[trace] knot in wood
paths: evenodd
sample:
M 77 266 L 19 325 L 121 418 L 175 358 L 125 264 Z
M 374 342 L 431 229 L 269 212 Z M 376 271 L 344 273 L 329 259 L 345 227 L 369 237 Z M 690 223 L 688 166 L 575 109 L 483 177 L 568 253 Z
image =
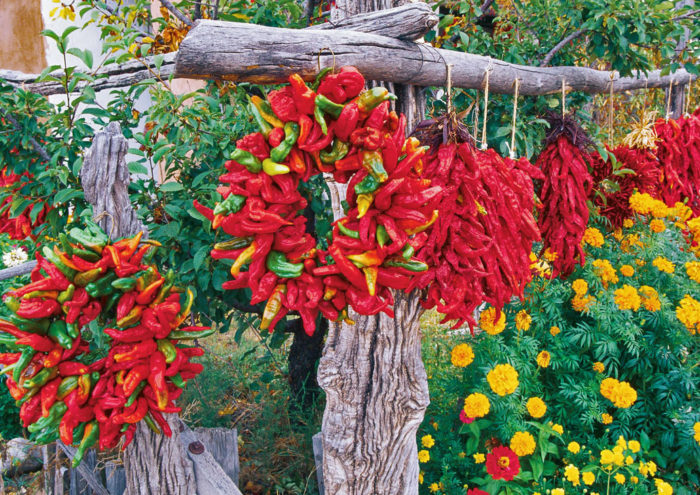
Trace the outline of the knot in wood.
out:
M 194 441 L 189 444 L 188 449 L 192 454 L 199 455 L 203 453 L 205 449 L 203 444 L 199 441 Z

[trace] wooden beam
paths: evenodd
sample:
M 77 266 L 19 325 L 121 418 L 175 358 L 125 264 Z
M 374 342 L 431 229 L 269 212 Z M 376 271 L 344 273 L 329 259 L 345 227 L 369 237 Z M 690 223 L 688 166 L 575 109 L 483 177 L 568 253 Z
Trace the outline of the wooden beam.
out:
M 37 264 L 37 261 L 33 260 L 16 266 L 7 268 L 0 270 L 0 281 L 12 278 L 18 276 L 27 274 L 31 272 Z
M 311 80 L 317 72 L 319 60 L 322 67 L 352 65 L 356 67 L 369 79 L 424 86 L 441 86 L 445 84 L 447 64 L 452 64 L 453 86 L 474 89 L 482 88 L 486 70 L 491 69 L 489 90 L 493 93 L 512 94 L 516 77 L 520 80 L 520 95 L 542 95 L 561 91 L 561 81 L 565 80 L 568 90 L 596 93 L 609 92 L 612 75 L 613 91 L 619 92 L 637 89 L 667 87 L 673 79 L 673 84 L 686 84 L 697 77 L 684 70 L 663 77 L 658 70 L 645 75 L 641 72 L 635 77 L 622 77 L 616 72 L 600 71 L 583 67 L 535 67 L 513 64 L 485 56 L 433 48 L 428 44 L 409 42 L 378 35 L 353 31 L 308 29 L 297 30 L 218 21 L 200 20 L 182 42 L 176 61 L 175 76 L 180 77 L 274 84 L 285 82 L 290 73 L 299 73 Z

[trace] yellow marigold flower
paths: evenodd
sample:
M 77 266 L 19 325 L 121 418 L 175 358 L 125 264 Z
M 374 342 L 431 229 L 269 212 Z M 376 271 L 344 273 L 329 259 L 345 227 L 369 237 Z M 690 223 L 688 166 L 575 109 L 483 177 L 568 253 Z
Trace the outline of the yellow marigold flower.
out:
M 433 422 L 432 424 L 433 428 L 437 431 L 439 428 L 439 424 L 437 422 Z
M 683 203 L 679 202 L 676 202 L 673 208 L 669 214 L 682 221 L 687 221 L 692 215 L 692 209 Z
M 565 490 L 562 488 L 555 488 L 551 490 L 550 495 L 565 495 Z
M 639 480 L 640 479 L 636 476 L 631 476 L 630 478 L 630 482 L 634 484 L 638 484 Z
M 552 262 L 556 260 L 558 256 L 558 253 L 551 251 L 548 247 L 543 254 L 543 256 L 548 262 Z
M 621 434 L 618 438 L 618 439 L 616 442 L 616 447 L 619 447 L 620 451 L 621 451 L 627 448 L 627 443 L 623 436 Z
M 419 480 L 419 484 L 423 484 L 424 480 L 424 474 L 421 470 L 421 472 L 419 472 L 419 476 L 418 478 Z
M 430 454 L 428 450 L 422 450 L 418 451 L 418 459 L 420 463 L 425 463 L 429 461 L 430 459 Z
M 426 435 L 421 438 L 421 442 L 422 446 L 429 449 L 433 446 L 434 446 L 435 442 L 433 438 L 429 433 L 428 435 Z
M 435 492 L 439 491 L 439 485 L 436 483 L 434 482 L 429 485 L 429 489 L 431 493 L 435 493 Z
M 571 453 L 576 454 L 579 452 L 580 452 L 580 444 L 577 442 L 573 441 L 568 444 L 567 448 Z
M 611 397 L 607 397 L 616 407 L 621 408 L 628 408 L 633 405 L 637 398 L 637 392 L 632 388 L 628 382 L 623 381 L 618 383 L 612 393 Z
M 476 464 L 480 464 L 485 462 L 485 455 L 482 453 L 476 453 L 473 455 L 474 461 Z
M 630 310 L 637 311 L 641 304 L 641 298 L 638 293 L 636 288 L 625 283 L 622 288 L 618 289 L 614 292 L 615 298 L 615 302 L 620 310 Z
M 600 385 L 600 392 L 603 397 L 610 399 L 615 391 L 619 384 L 618 380 L 610 377 L 604 379 L 603 379 Z
M 473 393 L 465 398 L 463 410 L 467 417 L 474 418 L 478 418 L 486 416 L 490 409 L 490 403 L 488 399 L 484 394 L 478 393 Z
M 592 367 L 593 367 L 593 370 L 599 373 L 603 373 L 605 369 L 605 367 L 603 363 L 601 362 L 595 362 Z
M 624 484 L 626 480 L 625 476 L 623 474 L 619 473 L 616 473 L 614 477 L 615 481 L 619 484 Z
M 700 444 L 700 422 L 696 422 L 693 427 L 694 431 L 694 438 L 697 443 Z
M 546 413 L 547 407 L 543 400 L 538 397 L 533 397 L 528 399 L 526 403 L 526 407 L 529 414 L 534 418 L 541 418 Z
M 653 260 L 652 264 L 660 271 L 668 273 L 674 273 L 675 268 L 672 262 L 663 257 L 658 257 Z
M 646 262 L 644 260 L 640 259 L 635 259 L 635 264 L 637 264 L 637 266 L 641 267 L 645 266 Z
M 700 331 L 700 301 L 695 300 L 694 298 L 687 294 L 686 294 L 680 302 L 678 307 L 676 309 L 676 315 L 679 321 L 684 324 L 691 334 L 694 334 Z
M 630 440 L 627 445 L 630 450 L 634 453 L 636 453 L 640 451 L 641 447 L 641 443 L 635 440 Z
M 670 210 L 664 202 L 656 199 L 652 205 L 651 214 L 656 218 L 664 218 L 668 216 Z
M 501 311 L 497 322 L 495 319 L 496 309 L 491 307 L 483 311 L 480 316 L 479 324 L 481 329 L 490 335 L 496 335 L 500 333 L 505 329 L 506 321 L 505 313 Z
M 623 252 L 628 253 L 632 253 L 635 247 L 644 247 L 644 243 L 640 239 L 640 234 L 631 234 L 624 238 L 624 239 L 621 243 L 620 247 Z
M 466 453 L 464 452 L 460 452 L 458 455 L 458 456 L 460 459 L 464 459 L 466 457 Z
M 526 331 L 530 329 L 531 323 L 532 318 L 527 312 L 526 310 L 520 310 L 517 314 L 515 320 L 516 324 L 516 328 L 520 331 Z
M 692 261 L 685 263 L 686 272 L 689 278 L 695 282 L 700 283 L 700 262 Z
M 596 228 L 586 228 L 582 241 L 594 247 L 601 247 L 604 243 L 604 239 L 602 233 Z
M 628 219 L 623 220 L 623 227 L 626 228 L 630 228 L 634 226 L 634 222 L 633 220 L 628 218 Z
M 551 326 L 550 329 L 550 334 L 555 337 L 561 332 L 560 328 L 557 326 Z
M 582 312 L 588 310 L 593 303 L 595 302 L 595 298 L 592 296 L 586 296 L 582 297 L 577 295 L 571 300 L 571 304 L 573 309 L 578 312 Z
M 612 235 L 615 240 L 620 241 L 622 240 L 624 236 L 621 228 L 618 228 L 614 230 Z
M 672 486 L 668 483 L 660 479 L 656 478 L 654 481 L 658 492 L 658 495 L 671 495 L 673 494 L 673 490 Z
M 630 206 L 633 211 L 642 215 L 650 214 L 652 207 L 652 202 L 655 200 L 649 194 L 645 193 L 641 194 L 636 192 L 630 196 L 629 201 Z
M 634 268 L 630 265 L 625 264 L 620 267 L 620 272 L 623 276 L 627 277 L 631 277 L 633 276 L 635 272 Z
M 630 465 L 634 463 L 634 459 L 630 456 L 629 455 L 625 457 L 625 463 L 626 465 Z
M 539 367 L 546 368 L 550 365 L 551 356 L 549 352 L 547 350 L 539 352 L 536 358 L 536 361 Z
M 666 227 L 664 222 L 660 219 L 653 219 L 650 223 L 650 228 L 653 232 L 658 233 L 660 233 L 666 230 Z
M 653 312 L 658 311 L 661 307 L 661 303 L 659 298 L 658 293 L 654 288 L 645 285 L 640 287 L 639 292 L 642 298 L 642 303 L 645 308 L 649 311 Z
M 591 486 L 595 481 L 595 475 L 594 473 L 590 471 L 586 471 L 581 474 L 581 478 L 584 484 L 588 486 Z
M 603 413 L 601 416 L 601 422 L 606 425 L 609 424 L 611 424 L 613 420 L 613 418 L 610 414 L 606 413 Z
M 614 284 L 619 281 L 616 271 L 608 260 L 595 259 L 592 264 L 594 268 L 594 273 L 599 277 L 605 288 L 607 288 L 610 283 Z
M 582 279 L 576 279 L 572 284 L 572 288 L 574 291 L 576 295 L 581 296 L 585 295 L 587 293 L 588 289 L 588 285 L 586 281 Z
M 463 343 L 454 347 L 451 354 L 451 361 L 454 366 L 459 367 L 465 367 L 472 363 L 474 359 L 474 353 L 472 348 L 469 344 Z
M 498 395 L 503 396 L 513 393 L 519 384 L 517 371 L 509 364 L 501 364 L 494 367 L 487 375 L 487 380 L 492 390 Z
M 562 435 L 564 431 L 562 425 L 556 424 L 551 424 L 551 426 L 552 430 L 553 430 L 559 434 Z
M 623 449 L 619 446 L 617 446 L 613 448 L 614 461 L 613 459 L 613 461 L 617 466 L 621 466 L 624 464 L 625 458 L 623 454 Z
M 533 436 L 528 432 L 524 432 L 518 431 L 512 436 L 510 443 L 510 447 L 513 452 L 520 457 L 532 454 L 534 452 L 536 444 Z
M 611 450 L 607 449 L 605 449 L 600 452 L 600 463 L 603 465 L 609 465 L 613 463 L 614 461 L 614 454 Z
M 570 464 L 565 467 L 564 471 L 564 475 L 567 480 L 574 486 L 579 486 L 580 484 L 579 478 L 580 474 L 579 470 L 575 465 Z

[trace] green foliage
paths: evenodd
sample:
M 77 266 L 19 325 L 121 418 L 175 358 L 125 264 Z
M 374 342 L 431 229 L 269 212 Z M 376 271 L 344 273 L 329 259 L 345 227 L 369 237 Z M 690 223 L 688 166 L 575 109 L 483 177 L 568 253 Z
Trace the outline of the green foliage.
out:
M 537 491 L 558 487 L 572 488 L 563 479 L 563 469 L 571 462 L 581 470 L 589 464 L 597 470 L 598 483 L 590 488 L 604 493 L 608 473 L 600 471 L 600 450 L 611 449 L 619 437 L 642 442 L 642 452 L 634 458 L 634 466 L 621 468 L 627 479 L 635 475 L 642 480 L 637 486 L 613 484 L 610 493 L 647 493 L 649 483 L 635 471 L 640 457 L 659 466 L 659 477 L 672 484 L 676 493 L 693 493 L 697 488 L 700 447 L 694 437 L 693 425 L 700 420 L 698 410 L 699 354 L 698 341 L 678 319 L 675 309 L 685 294 L 700 300 L 700 283 L 690 278 L 684 263 L 698 260 L 688 249 L 688 242 L 671 218 L 665 221 L 666 231 L 654 234 L 643 216 L 630 229 L 606 235 L 602 247 L 586 246 L 586 264 L 565 280 L 537 276 L 526 290 L 525 300 L 506 306 L 506 330 L 496 336 L 481 332 L 470 338 L 456 336 L 448 343 L 427 342 L 424 347 L 430 380 L 431 403 L 419 435 L 432 434 L 437 444 L 430 451 L 431 460 L 422 466 L 426 485 L 443 482 L 444 493 L 464 493 L 462 485 L 482 486 L 490 493 L 533 493 L 533 481 Z M 528 431 L 535 438 L 538 451 L 520 458 L 524 470 L 513 482 L 494 482 L 471 456 L 475 453 L 487 453 L 496 441 L 508 445 L 516 431 Z M 648 285 L 657 291 L 661 309 L 645 306 L 644 298 L 638 310 L 618 308 L 615 292 L 626 284 L 637 288 Z M 510 363 L 518 373 L 519 385 L 514 393 L 501 397 L 492 392 L 485 376 L 496 364 Z M 619 408 L 601 394 L 600 383 L 606 376 L 629 383 L 638 396 L 630 408 Z M 466 426 L 458 418 L 465 397 L 475 391 L 488 396 L 492 408 L 486 417 Z M 450 365 L 450 347 L 458 342 L 468 342 L 474 350 L 475 360 L 463 369 Z M 571 284 L 580 279 L 587 283 L 588 308 L 579 312 L 571 305 L 576 296 Z M 609 260 L 619 279 L 604 284 L 593 263 L 597 260 Z M 541 419 L 531 417 L 525 405 L 529 397 L 542 397 L 548 409 Z M 670 260 L 676 268 L 673 274 L 661 272 L 652 262 L 660 256 Z M 531 315 L 531 327 L 518 331 L 515 317 L 521 311 Z M 572 440 L 585 447 L 580 455 L 573 455 L 564 448 Z M 551 354 L 551 363 L 545 367 L 538 365 L 537 357 L 543 350 Z M 634 269 L 634 275 L 624 277 L 620 268 L 625 264 Z M 563 425 L 563 435 L 552 434 L 551 424 Z M 603 413 L 613 416 L 610 425 L 603 422 Z M 594 363 L 602 363 L 604 371 L 594 369 Z

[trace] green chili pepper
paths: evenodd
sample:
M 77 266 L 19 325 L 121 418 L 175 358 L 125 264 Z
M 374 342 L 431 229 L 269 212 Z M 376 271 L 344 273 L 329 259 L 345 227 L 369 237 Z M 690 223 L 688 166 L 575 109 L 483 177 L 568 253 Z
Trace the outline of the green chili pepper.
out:
M 278 276 L 282 278 L 295 278 L 301 276 L 304 267 L 303 263 L 292 263 L 287 260 L 285 254 L 281 252 L 272 250 L 267 256 L 266 263 L 267 268 L 273 272 Z
M 42 388 L 37 387 L 27 391 L 27 393 L 19 400 L 15 402 L 16 406 L 20 407 L 30 399 L 39 393 L 40 393 L 41 389 Z
M 156 423 L 150 415 L 151 414 L 145 414 L 147 415 L 143 418 L 146 424 L 154 433 L 159 434 L 161 433 L 159 428 Z
M 380 87 L 376 87 L 369 89 L 362 92 L 357 99 L 357 104 L 360 112 L 367 113 L 384 101 L 389 100 L 395 100 L 396 96 L 388 91 L 386 88 Z
M 58 372 L 57 368 L 45 368 L 39 371 L 36 375 L 29 379 L 25 380 L 22 386 L 26 389 L 31 389 L 41 387 L 56 376 Z
M 290 172 L 290 170 L 288 166 L 273 161 L 273 160 L 269 158 L 264 160 L 263 159 L 262 167 L 264 172 L 271 176 L 278 175 L 286 174 Z
M 73 296 L 76 288 L 74 284 L 70 284 L 67 289 L 66 289 L 58 294 L 57 301 L 61 304 L 62 304 L 72 299 Z
M 177 350 L 173 344 L 173 343 L 168 340 L 164 339 L 157 340 L 157 349 L 162 353 L 165 358 L 165 362 L 168 364 L 172 363 L 176 359 L 177 355 Z
M 376 231 L 376 235 L 377 243 L 382 247 L 386 246 L 391 241 L 390 237 L 387 232 L 385 227 L 382 225 L 378 225 Z
M 56 320 L 51 323 L 48 332 L 48 336 L 54 339 L 59 345 L 65 349 L 71 349 L 74 343 L 74 339 L 68 335 L 66 322 L 63 320 Z
M 333 70 L 333 67 L 327 67 L 323 69 L 317 74 L 317 75 L 314 81 L 310 86 L 310 87 L 313 91 L 317 91 L 317 90 L 319 86 L 326 74 Z
M 111 286 L 119 290 L 125 291 L 129 291 L 135 287 L 137 281 L 137 277 L 127 277 L 123 278 L 120 278 L 111 282 Z
M 383 165 L 383 160 L 381 152 L 377 150 L 372 151 L 364 151 L 362 158 L 362 166 L 382 184 L 384 182 L 388 179 L 388 175 Z
M 364 178 L 357 184 L 355 186 L 354 190 L 357 195 L 364 194 L 369 194 L 377 190 L 380 185 L 376 178 L 370 174 Z
M 104 306 L 102 311 L 105 313 L 109 313 L 113 307 L 117 304 L 123 294 L 119 292 L 114 292 L 109 298 Z
M 45 336 L 50 324 L 50 320 L 46 318 L 35 320 L 27 319 L 20 317 L 13 313 L 8 316 L 8 320 L 15 325 L 21 330 L 33 333 L 37 333 Z
M 254 105 L 252 101 L 249 101 L 248 106 L 249 113 L 253 116 L 255 121 L 263 135 L 267 139 L 269 135 L 273 128 L 263 117 L 259 109 Z
M 300 134 L 300 128 L 298 124 L 294 122 L 287 122 L 284 126 L 285 136 L 284 140 L 270 151 L 270 158 L 272 161 L 280 163 L 285 160 L 293 147 L 296 143 Z
M 136 400 L 141 392 L 145 387 L 147 385 L 147 381 L 144 380 L 136 386 L 136 387 L 132 393 L 129 397 L 124 407 L 127 408 L 131 406 Z
M 100 260 L 100 255 L 93 251 L 77 248 L 73 248 L 73 254 L 81 258 L 86 261 L 91 262 L 96 262 Z
M 402 251 L 402 256 L 404 260 L 408 261 L 412 258 L 415 253 L 415 249 L 413 247 L 410 243 L 406 243 Z
M 359 239 L 360 237 L 359 232 L 351 229 L 345 226 L 343 221 L 337 223 L 339 229 L 342 234 L 348 237 L 355 239 Z
M 318 94 L 315 99 L 315 105 L 323 111 L 331 115 L 336 119 L 339 117 L 345 105 L 335 103 L 322 94 Z
M 326 135 L 328 134 L 327 124 L 322 110 L 317 104 L 314 109 L 314 118 L 316 121 L 320 126 L 323 134 Z
M 77 271 L 65 265 L 52 249 L 47 246 L 43 246 L 42 253 L 44 257 L 58 268 L 69 280 L 73 280 L 77 273 Z
M 84 287 L 93 282 L 101 275 L 103 271 L 103 267 L 98 267 L 93 269 L 83 272 L 77 274 L 74 279 L 75 284 L 80 287 Z
M 34 356 L 36 352 L 33 348 L 25 348 L 22 353 L 17 362 L 13 365 L 14 367 L 12 371 L 13 375 L 12 374 L 13 380 L 18 384 L 22 373 L 29 364 Z
M 428 265 L 422 262 L 415 260 L 410 261 L 388 260 L 383 263 L 384 266 L 391 267 L 398 267 L 403 268 L 409 271 L 416 272 L 422 272 L 428 270 Z
M 97 421 L 93 420 L 86 427 L 81 441 L 74 456 L 71 464 L 73 468 L 77 467 L 82 460 L 87 449 L 94 445 L 98 438 L 99 432 L 99 427 Z
M 11 346 L 15 345 L 16 339 L 14 336 L 7 334 L 1 333 L 0 336 L 0 345 L 9 346 Z
M 69 376 L 63 379 L 60 384 L 57 391 L 56 397 L 60 400 L 64 399 L 68 394 L 77 388 L 78 384 L 78 375 L 72 375 L 74 376 Z
M 35 422 L 29 425 L 27 429 L 31 433 L 35 433 L 59 422 L 68 409 L 67 405 L 61 401 L 56 401 L 49 410 L 49 415 L 45 417 L 42 417 Z
M 67 234 L 70 240 L 78 244 L 81 244 L 84 248 L 100 253 L 108 241 L 99 237 L 89 235 L 82 230 L 77 228 L 72 228 Z M 80 257 L 80 251 L 74 248 L 74 254 L 78 254 Z
M 103 277 L 93 282 L 88 283 L 85 287 L 85 289 L 90 296 L 96 298 L 105 296 L 113 293 L 115 289 L 112 287 L 111 283 L 118 278 L 115 272 L 111 272 Z
M 20 301 L 17 297 L 11 296 L 9 296 L 4 299 L 4 302 L 6 306 L 12 313 L 16 313 L 20 306 Z
M 71 338 L 76 339 L 80 334 L 80 330 L 78 324 L 74 322 L 66 325 L 66 329 L 67 333 Z
M 350 147 L 347 143 L 339 139 L 335 139 L 332 147 L 331 151 L 322 150 L 319 155 L 320 158 L 323 163 L 331 164 L 345 157 L 349 151 Z
M 178 373 L 171 377 L 171 381 L 176 387 L 181 388 L 181 389 L 185 387 L 186 383 L 179 373 Z
M 224 242 L 216 243 L 214 246 L 214 250 L 218 250 L 223 251 L 237 249 L 249 246 L 255 238 L 253 237 L 237 237 Z
M 78 424 L 78 425 L 73 431 L 73 433 L 71 445 L 75 446 L 77 442 L 76 438 L 77 439 L 82 439 L 86 427 L 88 423 L 84 422 L 82 422 Z M 128 429 L 129 424 L 124 423 L 126 424 L 125 425 Z
M 207 330 L 189 332 L 187 331 L 174 331 L 169 334 L 167 338 L 174 340 L 189 340 L 207 337 L 215 332 L 215 328 L 211 328 Z
M 236 213 L 241 210 L 245 204 L 247 198 L 245 196 L 234 194 L 229 194 L 225 199 L 216 205 L 213 211 L 214 215 L 220 215 L 218 214 L 226 215 L 230 213 Z
M 231 159 L 246 167 L 247 170 L 253 173 L 257 173 L 261 171 L 262 165 L 261 161 L 254 155 L 248 151 L 236 148 L 231 155 Z
M 62 232 L 58 234 L 58 238 L 64 251 L 67 256 L 71 256 L 73 253 L 73 247 L 72 247 L 66 234 Z

